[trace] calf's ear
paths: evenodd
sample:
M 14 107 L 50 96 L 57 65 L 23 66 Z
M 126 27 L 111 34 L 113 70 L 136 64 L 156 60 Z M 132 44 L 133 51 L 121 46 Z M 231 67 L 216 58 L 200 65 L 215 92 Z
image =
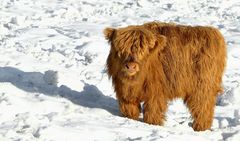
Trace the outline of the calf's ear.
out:
M 105 36 L 105 39 L 109 41 L 110 43 L 111 41 L 116 30 L 117 29 L 111 28 L 105 28 L 103 32 Z
M 159 51 L 163 50 L 166 45 L 167 41 L 167 38 L 165 36 L 161 35 L 157 35 L 154 48 L 150 51 L 152 52 Z

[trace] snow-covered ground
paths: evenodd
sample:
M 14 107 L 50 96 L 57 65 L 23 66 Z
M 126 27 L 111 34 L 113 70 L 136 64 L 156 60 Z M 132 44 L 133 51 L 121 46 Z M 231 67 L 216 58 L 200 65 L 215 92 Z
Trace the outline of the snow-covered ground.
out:
M 240 141 L 240 0 L 169 0 L 163 1 L 157 0 L 53 0 L 0 0 L 0 141 L 90 141 L 127 140 L 132 141 L 139 140 L 190 141 Z M 224 94 L 219 97 L 216 108 L 213 127 L 209 130 L 202 132 L 194 132 L 190 126 L 191 120 L 189 112 L 179 99 L 170 104 L 165 125 L 161 127 L 146 124 L 140 121 L 134 121 L 120 116 L 116 99 L 111 83 L 106 74 L 105 67 L 105 61 L 109 50 L 109 46 L 103 37 L 102 30 L 107 26 L 119 27 L 134 24 L 140 24 L 154 20 L 192 25 L 211 25 L 220 29 L 225 37 L 228 48 L 228 59 L 224 79 Z

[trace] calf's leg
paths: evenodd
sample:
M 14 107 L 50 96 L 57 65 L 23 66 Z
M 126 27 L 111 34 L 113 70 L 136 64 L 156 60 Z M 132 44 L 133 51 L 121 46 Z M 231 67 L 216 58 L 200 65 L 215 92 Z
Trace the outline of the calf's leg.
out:
M 141 107 L 139 102 L 131 102 L 122 100 L 122 102 L 120 99 L 119 104 L 120 112 L 121 112 L 123 116 L 131 119 L 138 120 L 139 118 L 140 110 L 141 112 Z
M 210 129 L 213 121 L 214 110 L 216 101 L 216 94 L 210 91 L 205 91 L 205 93 L 202 93 L 198 92 L 185 98 L 184 102 L 185 102 L 188 107 L 193 119 L 194 119 L 193 124 L 192 126 L 195 131 L 203 131 L 209 129 Z
M 163 98 L 157 97 L 153 97 L 145 101 L 143 110 L 144 112 L 144 122 L 151 124 L 158 125 L 163 125 L 163 123 L 165 119 L 165 113 L 167 109 L 167 100 L 166 102 Z

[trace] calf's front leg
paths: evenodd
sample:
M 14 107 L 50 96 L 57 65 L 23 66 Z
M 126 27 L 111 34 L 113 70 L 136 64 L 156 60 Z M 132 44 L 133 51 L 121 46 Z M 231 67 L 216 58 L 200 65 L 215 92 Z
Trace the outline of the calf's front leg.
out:
M 149 98 L 146 102 L 145 100 L 144 106 L 144 110 L 143 108 L 144 114 L 144 122 L 151 124 L 158 125 L 163 125 L 163 123 L 165 119 L 165 113 L 167 109 L 167 101 L 164 100 L 164 98 L 158 97 L 153 97 Z
M 141 106 L 139 102 L 128 102 L 130 101 L 119 100 L 119 105 L 120 111 L 124 117 L 126 117 L 132 119 L 137 120 L 139 119 L 139 115 L 141 110 Z

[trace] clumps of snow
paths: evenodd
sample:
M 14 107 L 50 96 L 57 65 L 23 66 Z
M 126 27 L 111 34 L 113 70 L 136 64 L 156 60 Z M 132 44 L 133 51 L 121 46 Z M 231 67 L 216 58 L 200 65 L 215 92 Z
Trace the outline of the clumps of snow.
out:
M 84 65 L 88 65 L 92 63 L 94 58 L 96 58 L 96 56 L 98 55 L 94 54 L 88 52 L 84 53 L 83 52 L 79 52 L 78 55 L 84 57 L 80 59 L 77 60 L 79 61 Z
M 234 112 L 234 123 L 235 125 L 239 125 L 240 123 L 240 110 L 239 109 L 235 109 Z
M 220 122 L 219 128 L 220 127 L 221 128 L 225 128 L 229 126 L 229 123 L 227 119 L 222 119 Z
M 217 100 L 217 105 L 222 106 L 224 106 L 234 104 L 240 105 L 240 94 L 239 96 L 240 90 L 240 85 L 235 86 L 237 87 L 232 87 L 228 89 L 226 89 L 224 93 L 219 96 Z

